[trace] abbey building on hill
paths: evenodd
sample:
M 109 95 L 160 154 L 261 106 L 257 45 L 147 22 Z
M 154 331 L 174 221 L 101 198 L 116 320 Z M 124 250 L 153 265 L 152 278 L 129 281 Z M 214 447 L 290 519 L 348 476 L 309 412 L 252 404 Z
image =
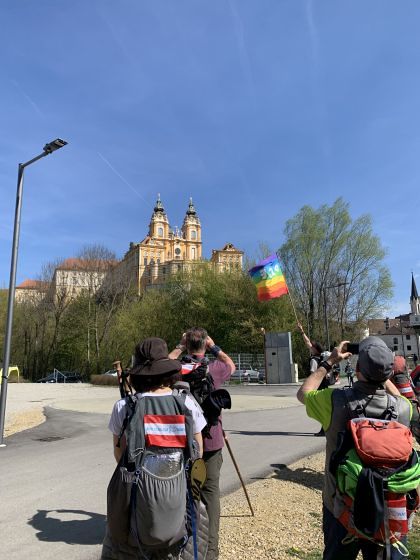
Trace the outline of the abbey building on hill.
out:
M 159 194 L 149 225 L 149 231 L 143 240 L 137 243 L 130 242 L 129 249 L 122 260 L 117 265 L 113 273 L 131 279 L 131 284 L 136 286 L 136 290 L 140 294 L 147 289 L 161 286 L 166 283 L 169 278 L 180 271 L 192 271 L 197 264 L 205 262 L 202 256 L 202 230 L 199 217 L 191 198 L 181 228 L 172 228 Z M 242 268 L 243 260 L 243 252 L 235 248 L 231 243 L 227 243 L 221 250 L 214 249 L 209 262 L 220 272 Z
M 200 264 L 206 263 L 220 273 L 243 268 L 243 252 L 230 243 L 226 243 L 222 249 L 213 249 L 209 260 L 204 259 L 202 253 L 202 230 L 200 220 L 191 198 L 181 228 L 172 228 L 159 194 L 151 218 L 147 235 L 139 242 L 131 242 L 127 251 L 122 260 L 102 263 L 98 271 L 98 260 L 67 259 L 56 270 L 49 288 L 54 297 L 65 292 L 71 298 L 75 297 L 83 290 L 96 290 L 117 283 L 123 283 L 135 289 L 138 295 L 148 289 L 162 287 L 173 275 L 183 271 L 191 271 Z M 40 283 L 32 280 L 26 280 L 16 288 L 16 301 L 21 302 L 40 297 Z M 95 282 L 90 281 L 94 276 Z

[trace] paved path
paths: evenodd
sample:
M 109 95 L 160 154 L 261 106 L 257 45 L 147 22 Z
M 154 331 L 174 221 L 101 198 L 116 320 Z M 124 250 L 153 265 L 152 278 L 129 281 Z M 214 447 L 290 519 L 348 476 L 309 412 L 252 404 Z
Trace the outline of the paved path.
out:
M 47 408 L 47 422 L 37 427 L 8 438 L 6 448 L 0 450 L 1 464 L 0 503 L 0 524 L 2 528 L 2 552 L 8 560 L 21 560 L 25 558 L 41 558 L 45 560 L 97 560 L 100 555 L 100 544 L 104 529 L 106 506 L 106 487 L 114 467 L 111 438 L 107 428 L 108 414 L 79 412 Z M 291 399 L 297 388 L 281 389 L 261 389 L 259 396 L 266 397 L 266 405 L 272 398 L 285 403 L 286 407 L 270 408 L 239 412 L 231 412 L 225 415 L 225 427 L 245 480 L 249 482 L 271 473 L 274 465 L 291 463 L 299 457 L 320 451 L 325 442 L 311 435 L 319 429 L 316 423 L 306 418 L 303 407 Z M 239 485 L 229 457 L 226 451 L 222 479 L 222 491 L 227 493 Z M 258 389 L 248 389 L 246 395 L 241 388 L 232 390 L 234 401 L 238 390 L 242 396 L 251 398 Z M 258 406 L 264 408 L 262 398 Z

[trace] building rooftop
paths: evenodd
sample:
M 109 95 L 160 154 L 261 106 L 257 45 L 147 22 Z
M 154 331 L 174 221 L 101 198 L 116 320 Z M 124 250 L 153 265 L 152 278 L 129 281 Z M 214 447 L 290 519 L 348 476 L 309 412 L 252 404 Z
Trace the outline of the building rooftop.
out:
M 43 288 L 44 284 L 45 283 L 39 280 L 29 279 L 27 279 L 15 287 L 18 289 L 39 289 Z

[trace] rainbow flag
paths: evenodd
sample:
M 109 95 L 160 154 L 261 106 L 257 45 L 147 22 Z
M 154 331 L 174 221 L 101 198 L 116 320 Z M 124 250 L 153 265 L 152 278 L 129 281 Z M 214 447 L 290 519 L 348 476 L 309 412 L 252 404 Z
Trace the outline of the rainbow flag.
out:
M 278 259 L 276 255 L 271 255 L 249 271 L 251 277 L 257 288 L 257 296 L 259 301 L 263 301 L 280 297 L 283 295 L 288 294 L 288 287 Z

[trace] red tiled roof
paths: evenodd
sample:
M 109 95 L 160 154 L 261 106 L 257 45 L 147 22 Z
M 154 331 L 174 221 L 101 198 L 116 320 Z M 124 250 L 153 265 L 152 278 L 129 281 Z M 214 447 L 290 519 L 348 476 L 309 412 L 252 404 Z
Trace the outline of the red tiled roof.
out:
M 43 282 L 38 280 L 28 279 L 26 279 L 20 284 L 16 286 L 16 288 L 23 289 L 38 289 L 42 288 L 43 284 Z

